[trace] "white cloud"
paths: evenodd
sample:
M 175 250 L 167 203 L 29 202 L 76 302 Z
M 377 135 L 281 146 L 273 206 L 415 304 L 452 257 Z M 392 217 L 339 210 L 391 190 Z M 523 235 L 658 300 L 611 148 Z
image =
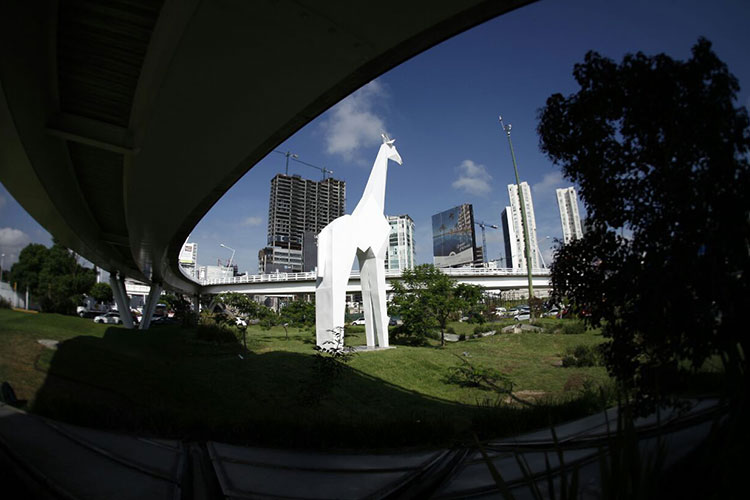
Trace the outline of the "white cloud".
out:
M 563 177 L 562 173 L 559 171 L 549 173 L 545 174 L 541 182 L 537 183 L 532 186 L 532 191 L 536 194 L 546 194 L 553 191 L 558 188 L 567 187 L 570 185 Z
M 456 189 L 462 190 L 470 194 L 478 195 L 482 196 L 487 194 L 491 191 L 491 187 L 490 183 L 492 178 L 484 165 L 477 164 L 470 160 L 464 160 L 458 168 L 459 172 L 459 177 L 452 183 L 452 187 Z
M 17 255 L 21 249 L 31 242 L 31 238 L 24 232 L 18 229 L 7 227 L 0 228 L 0 249 L 5 254 L 13 253 Z
M 262 224 L 263 220 L 263 218 L 259 216 L 249 216 L 242 220 L 241 224 L 244 226 L 258 226 Z
M 383 86 L 377 81 L 372 81 L 337 104 L 329 112 L 329 116 L 320 124 L 326 135 L 326 147 L 329 154 L 339 155 L 350 162 L 355 158 L 360 148 L 378 145 L 381 140 L 380 134 L 386 131 L 384 119 L 376 111 L 377 103 L 387 97 Z

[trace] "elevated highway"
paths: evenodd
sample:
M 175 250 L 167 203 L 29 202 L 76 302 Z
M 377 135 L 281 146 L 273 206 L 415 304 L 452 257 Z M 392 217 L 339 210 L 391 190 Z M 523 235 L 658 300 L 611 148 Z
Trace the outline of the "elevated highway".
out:
M 236 277 L 201 281 L 201 293 L 214 294 L 229 292 L 263 295 L 311 294 L 315 292 L 316 272 L 306 272 L 304 273 L 281 273 L 257 275 L 249 275 Z M 487 290 L 502 290 L 521 289 L 529 285 L 526 272 L 512 269 L 455 268 L 441 270 L 458 282 L 480 286 Z M 549 271 L 541 270 L 533 275 L 532 280 L 535 289 L 546 290 L 550 288 Z M 347 293 L 354 293 L 362 291 L 358 272 L 352 272 L 347 287 Z M 394 280 L 400 279 L 403 274 L 399 271 L 386 271 L 386 289 L 390 291 Z
M 438 43 L 480 23 L 524 5 L 532 0 L 426 0 L 369 2 L 294 0 L 259 1 L 233 0 L 43 0 L 31 2 L 4 2 L 0 16 L 0 181 L 27 212 L 63 244 L 114 275 L 196 294 L 201 288 L 178 270 L 178 250 L 198 221 L 242 175 L 289 136 L 343 98 L 386 71 Z

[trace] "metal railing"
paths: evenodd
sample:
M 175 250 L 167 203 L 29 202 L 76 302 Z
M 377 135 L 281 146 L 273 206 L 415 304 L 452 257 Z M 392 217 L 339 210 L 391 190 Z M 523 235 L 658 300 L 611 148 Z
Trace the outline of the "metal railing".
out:
M 276 282 L 305 281 L 313 281 L 317 278 L 315 270 L 310 272 L 282 273 L 261 274 L 255 275 L 248 275 L 201 280 L 199 282 L 202 286 L 213 285 Z M 450 276 L 471 277 L 508 276 L 527 276 L 526 270 L 507 268 L 440 268 L 442 272 Z M 400 278 L 403 272 L 399 270 L 385 270 L 386 278 Z M 549 269 L 539 269 L 532 272 L 534 276 L 549 276 Z M 352 271 L 350 278 L 360 278 L 359 271 Z

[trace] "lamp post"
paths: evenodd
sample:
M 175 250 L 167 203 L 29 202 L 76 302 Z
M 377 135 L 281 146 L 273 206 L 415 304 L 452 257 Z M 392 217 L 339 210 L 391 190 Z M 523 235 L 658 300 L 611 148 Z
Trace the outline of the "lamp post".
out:
M 227 246 L 222 243 L 220 243 L 220 246 L 227 249 L 232 251 L 232 255 L 231 256 L 228 264 L 227 267 L 231 267 L 232 261 L 235 254 L 235 249 L 232 248 Z
M 522 227 L 525 246 L 525 255 L 527 271 L 529 302 L 533 299 L 533 289 L 530 245 L 525 205 L 521 190 L 519 175 L 511 138 L 511 124 L 505 125 L 501 115 L 499 119 L 500 124 L 507 136 L 515 174 L 517 191 L 518 196 L 522 222 Z M 529 303 L 530 319 L 533 319 L 533 311 L 531 307 L 531 303 Z

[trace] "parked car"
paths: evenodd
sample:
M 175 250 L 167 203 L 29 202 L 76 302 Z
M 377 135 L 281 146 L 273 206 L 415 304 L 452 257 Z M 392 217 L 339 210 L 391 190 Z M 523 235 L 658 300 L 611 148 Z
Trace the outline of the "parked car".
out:
M 96 323 L 105 324 L 122 324 L 122 321 L 118 312 L 110 312 L 105 314 L 96 316 L 93 321 Z
M 529 320 L 530 319 L 530 315 L 529 311 L 524 311 L 522 310 L 520 311 L 514 315 L 514 320 L 517 321 Z
M 353 320 L 351 323 L 352 326 L 363 326 L 365 325 L 365 321 L 364 317 Z

